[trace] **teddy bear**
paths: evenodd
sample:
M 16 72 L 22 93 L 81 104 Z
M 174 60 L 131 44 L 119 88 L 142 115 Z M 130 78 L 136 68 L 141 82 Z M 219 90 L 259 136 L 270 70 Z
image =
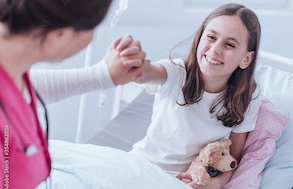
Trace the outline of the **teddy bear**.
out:
M 230 155 L 230 150 L 229 148 L 232 143 L 230 139 L 224 139 L 222 140 L 216 141 L 208 144 L 202 149 L 200 151 L 199 155 L 194 159 L 186 172 L 186 173 L 190 174 L 191 177 L 194 182 L 199 185 L 203 185 L 204 186 L 209 184 L 211 179 L 211 177 L 216 177 L 219 173 L 236 169 L 237 165 L 237 160 Z M 188 183 L 192 181 L 188 179 L 182 179 L 182 181 Z

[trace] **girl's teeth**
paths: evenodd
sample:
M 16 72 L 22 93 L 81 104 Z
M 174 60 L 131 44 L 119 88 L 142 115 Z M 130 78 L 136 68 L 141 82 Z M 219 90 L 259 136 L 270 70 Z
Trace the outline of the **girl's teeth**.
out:
M 219 64 L 221 63 L 214 60 L 212 60 L 211 63 L 215 64 Z
M 214 64 L 218 65 L 222 63 L 221 62 L 214 60 L 207 56 L 206 56 L 208 61 L 213 64 Z

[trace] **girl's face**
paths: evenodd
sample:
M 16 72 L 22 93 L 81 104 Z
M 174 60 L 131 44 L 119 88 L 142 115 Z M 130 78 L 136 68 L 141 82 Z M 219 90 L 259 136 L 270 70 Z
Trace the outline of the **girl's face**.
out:
M 252 61 L 254 52 L 247 52 L 248 38 L 248 32 L 245 26 L 241 20 L 238 16 L 220 16 L 211 20 L 206 27 L 201 37 L 196 54 L 200 69 L 203 75 L 203 79 L 216 79 L 217 81 L 221 80 L 226 82 L 237 67 L 244 69 L 248 67 Z

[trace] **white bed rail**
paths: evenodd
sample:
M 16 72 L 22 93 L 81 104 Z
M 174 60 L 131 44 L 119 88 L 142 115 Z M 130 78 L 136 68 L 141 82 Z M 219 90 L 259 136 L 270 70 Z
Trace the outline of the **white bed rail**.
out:
M 279 55 L 262 50 L 260 50 L 259 53 L 259 62 L 263 63 L 263 64 L 271 66 L 276 68 L 279 69 L 289 72 L 293 73 L 293 59 Z

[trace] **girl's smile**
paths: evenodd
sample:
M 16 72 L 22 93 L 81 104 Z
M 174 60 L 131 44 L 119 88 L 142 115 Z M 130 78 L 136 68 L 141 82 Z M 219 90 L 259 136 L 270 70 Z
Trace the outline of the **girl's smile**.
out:
M 220 65 L 224 64 L 224 63 L 220 61 L 205 54 L 204 57 L 206 60 L 206 62 L 207 60 L 209 64 L 210 63 L 212 65 Z

